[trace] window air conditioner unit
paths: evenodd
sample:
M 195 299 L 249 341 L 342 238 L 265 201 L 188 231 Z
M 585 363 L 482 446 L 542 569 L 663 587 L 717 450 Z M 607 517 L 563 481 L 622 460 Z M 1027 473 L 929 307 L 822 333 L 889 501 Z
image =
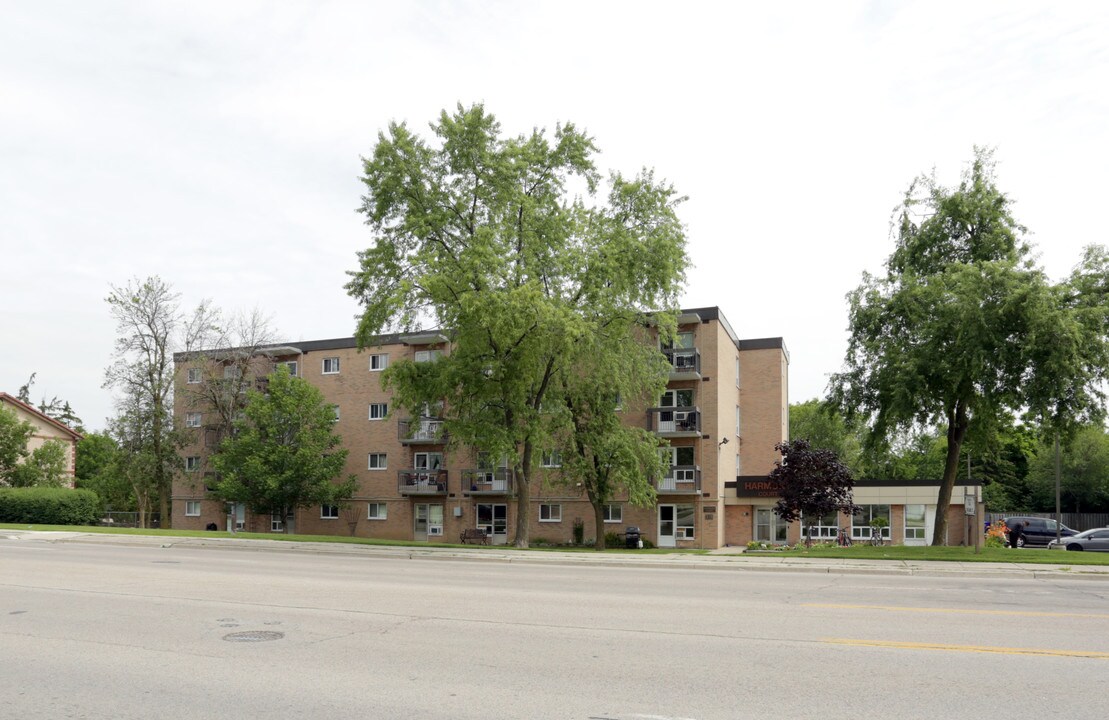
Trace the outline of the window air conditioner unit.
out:
M 428 531 L 428 536 L 443 536 L 443 526 L 429 526 Z

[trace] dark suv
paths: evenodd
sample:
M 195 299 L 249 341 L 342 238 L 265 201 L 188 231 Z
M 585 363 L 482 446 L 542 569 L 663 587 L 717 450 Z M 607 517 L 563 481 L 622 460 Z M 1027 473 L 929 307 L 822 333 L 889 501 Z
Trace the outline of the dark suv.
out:
M 1046 547 L 1048 543 L 1056 538 L 1056 520 L 1046 518 L 1026 516 L 1013 516 L 1002 519 L 1006 526 L 1012 528 L 1015 523 L 1020 523 L 1023 528 L 1022 534 L 1018 542 L 1018 547 L 1031 546 Z M 1059 530 L 1060 538 L 1075 535 L 1076 531 L 1060 523 Z

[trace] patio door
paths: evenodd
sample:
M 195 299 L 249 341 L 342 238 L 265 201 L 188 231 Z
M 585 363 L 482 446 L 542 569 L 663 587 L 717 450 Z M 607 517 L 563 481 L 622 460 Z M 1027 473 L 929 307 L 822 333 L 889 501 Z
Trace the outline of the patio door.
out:
M 476 505 L 476 528 L 484 531 L 490 538 L 490 542 L 495 545 L 502 545 L 507 543 L 507 504 L 499 503 L 481 503 Z
M 658 506 L 658 547 L 676 547 L 676 506 L 672 504 L 662 504 Z
M 417 541 L 427 541 L 431 538 L 442 538 L 443 531 L 444 506 L 440 504 L 416 503 L 414 507 L 414 518 L 413 539 Z

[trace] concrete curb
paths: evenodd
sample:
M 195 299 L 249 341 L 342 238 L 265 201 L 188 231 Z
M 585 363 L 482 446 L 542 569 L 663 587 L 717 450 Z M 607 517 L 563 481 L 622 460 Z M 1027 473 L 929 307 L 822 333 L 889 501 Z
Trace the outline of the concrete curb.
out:
M 891 575 L 929 577 L 1021 578 L 1035 580 L 1075 579 L 1109 581 L 1109 566 L 1087 566 L 929 561 L 854 560 L 786 557 L 745 557 L 740 553 L 722 553 L 702 555 L 595 555 L 587 553 L 560 553 L 556 551 L 497 551 L 493 549 L 473 549 L 368 545 L 212 537 L 167 537 L 140 535 L 109 535 L 76 532 L 0 530 L 0 540 L 28 540 L 53 543 L 80 543 L 138 547 L 193 548 L 254 552 L 291 552 L 327 555 L 356 555 L 415 560 L 439 560 L 611 567 L 647 567 L 759 572 L 792 572 L 853 575 Z

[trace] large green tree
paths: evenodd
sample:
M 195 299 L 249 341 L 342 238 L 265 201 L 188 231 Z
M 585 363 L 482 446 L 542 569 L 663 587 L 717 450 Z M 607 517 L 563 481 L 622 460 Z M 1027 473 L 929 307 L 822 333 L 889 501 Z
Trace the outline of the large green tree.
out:
M 62 487 L 66 480 L 66 445 L 59 440 L 48 440 L 28 454 L 22 462 L 14 468 L 11 474 L 11 485 L 17 487 Z
M 12 476 L 18 465 L 27 455 L 27 444 L 35 430 L 29 422 L 23 421 L 12 411 L 0 404 L 0 485 L 12 485 Z
M 343 482 L 337 482 L 343 471 L 348 451 L 341 447 L 342 438 L 334 433 L 334 408 L 323 399 L 321 392 L 305 380 L 290 376 L 286 368 L 280 367 L 270 378 L 266 392 L 250 390 L 242 418 L 236 421 L 234 434 L 224 440 L 213 461 L 221 476 L 215 487 L 216 494 L 227 501 L 245 503 L 253 512 L 280 515 L 292 521 L 295 509 L 317 504 L 340 504 L 352 496 L 357 481 L 352 475 Z M 296 532 L 292 522 L 286 522 L 286 532 Z
M 1062 509 L 1071 512 L 1109 512 L 1109 435 L 1102 426 L 1090 426 L 1081 429 L 1067 440 L 1060 453 L 1060 492 Z M 1030 503 L 1037 511 L 1055 510 L 1055 455 L 1052 442 L 1044 442 L 1029 467 L 1028 482 L 1030 493 Z
M 112 286 L 106 301 L 118 328 L 113 363 L 105 370 L 105 385 L 120 392 L 120 416 L 127 431 L 129 454 L 134 458 L 142 454 L 159 502 L 162 527 L 171 525 L 170 503 L 172 476 L 178 461 L 179 435 L 173 432 L 172 415 L 172 393 L 174 381 L 173 355 L 175 338 L 182 331 L 183 321 L 179 308 L 179 296 L 161 277 L 153 276 L 143 280 L 133 279 L 123 286 Z M 132 423 L 139 420 L 149 422 L 150 426 L 141 430 L 132 428 Z
M 527 547 L 534 454 L 556 442 L 550 414 L 552 388 L 574 356 L 574 346 L 587 343 L 606 318 L 664 311 L 658 319 L 663 335 L 672 330 L 677 295 L 687 262 L 684 231 L 674 209 L 682 198 L 646 170 L 632 179 L 613 172 L 602 194 L 593 140 L 571 124 L 558 126 L 551 135 L 539 129 L 522 136 L 504 136 L 497 120 L 480 105 L 442 113 L 431 128 L 437 140 L 429 142 L 401 124 L 391 124 L 364 163 L 365 195 L 362 208 L 373 234 L 373 246 L 359 254 L 360 264 L 346 288 L 364 307 L 356 335 L 364 346 L 384 331 L 439 327 L 451 337 L 451 353 L 438 363 L 396 363 L 389 368 L 384 379 L 394 391 L 395 402 L 413 412 L 428 403 L 445 400 L 446 426 L 454 443 L 513 458 L 518 504 L 515 545 Z
M 816 398 L 803 402 L 789 404 L 789 436 L 790 440 L 803 439 L 808 441 L 812 448 L 830 450 L 856 474 L 860 473 L 863 461 L 862 448 L 858 433 L 847 424 L 843 416 L 836 407 Z
M 584 323 L 597 323 L 581 334 L 581 341 L 575 345 L 571 361 L 563 364 L 552 392 L 551 406 L 558 405 L 552 416 L 554 433 L 561 451 L 561 474 L 564 485 L 582 485 L 593 508 L 596 550 L 605 550 L 604 506 L 622 491 L 633 505 L 648 506 L 656 500 L 655 481 L 663 477 L 669 468 L 669 459 L 660 453 L 664 445 L 656 435 L 644 428 L 626 425 L 621 411 L 626 407 L 637 408 L 655 404 L 666 386 L 671 365 L 646 336 L 639 317 L 629 314 L 624 316 L 584 317 Z
M 1092 247 L 1069 280 L 1053 285 L 1033 262 L 1023 227 L 1011 216 L 1011 201 L 995 184 L 993 163 L 988 151 L 979 150 L 957 188 L 942 187 L 932 175 L 919 178 L 911 185 L 895 215 L 896 245 L 882 277 L 865 274 L 861 285 L 850 294 L 850 340 L 843 371 L 833 376 L 831 398 L 850 416 L 863 416 L 879 439 L 912 427 L 943 427 L 948 443 L 938 501 L 940 508 L 948 508 L 963 446 L 972 422 L 983 435 L 1011 413 L 1026 409 L 1060 431 L 1099 412 L 1105 400 L 1101 389 L 1109 364 L 1107 299 L 1109 268 L 1104 249 Z M 947 544 L 947 512 L 937 512 L 933 543 Z

